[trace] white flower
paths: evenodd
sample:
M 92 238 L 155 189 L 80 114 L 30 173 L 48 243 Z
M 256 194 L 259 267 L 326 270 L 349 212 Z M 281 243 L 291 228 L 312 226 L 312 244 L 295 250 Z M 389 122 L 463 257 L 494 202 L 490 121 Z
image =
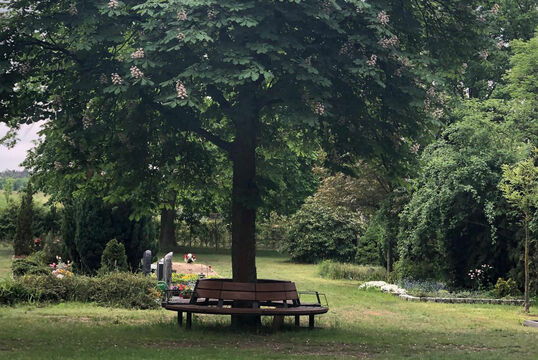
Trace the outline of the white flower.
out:
M 382 25 L 386 25 L 389 23 L 390 19 L 385 10 L 381 10 L 377 15 L 378 20 L 379 20 Z
M 208 9 L 207 13 L 207 17 L 210 19 L 215 19 L 216 17 L 216 12 L 213 8 L 209 8 L 211 9 Z
M 186 12 L 183 8 L 178 11 L 177 16 L 178 20 L 183 21 L 185 21 L 187 18 L 187 14 Z
M 176 83 L 176 89 L 177 95 L 179 99 L 184 99 L 188 97 L 187 90 L 181 81 L 178 80 Z
M 137 66 L 133 66 L 130 68 L 131 76 L 132 76 L 136 79 L 139 79 L 143 77 L 144 75 L 144 74 Z
M 493 5 L 491 12 L 495 15 L 497 15 L 500 9 L 500 5 L 496 3 L 496 4 Z
M 139 59 L 144 58 L 145 54 L 143 49 L 142 48 L 138 48 L 136 51 L 131 54 L 131 58 L 134 59 Z
M 439 119 L 443 116 L 444 112 L 443 109 L 435 109 L 437 110 L 433 111 L 432 116 L 436 119 L 438 120 Z
M 56 161 L 54 163 L 54 167 L 56 170 L 60 170 L 64 167 L 63 166 L 60 162 Z
M 116 85 L 120 85 L 123 84 L 123 80 L 120 75 L 116 73 L 112 73 L 111 76 L 111 80 L 112 84 Z
M 383 38 L 378 41 L 378 44 L 384 48 L 387 48 L 391 46 L 396 46 L 399 44 L 399 40 L 397 36 L 393 36 L 390 38 Z
M 117 0 L 110 0 L 108 4 L 108 7 L 112 9 L 117 9 L 119 6 L 119 1 Z
M 314 107 L 314 112 L 315 114 L 320 116 L 324 114 L 325 113 L 325 109 L 324 105 L 319 102 L 317 102 Z
M 369 60 L 367 60 L 368 67 L 369 66 L 375 66 L 377 61 L 377 55 L 373 54 L 372 54 Z
M 410 152 L 414 154 L 417 154 L 420 148 L 420 144 L 416 143 L 412 145 L 410 149 Z
M 480 58 L 481 56 L 484 60 L 488 60 L 487 59 L 489 55 L 489 53 L 487 49 L 484 49 L 479 52 Z
M 76 6 L 76 3 L 72 3 L 69 8 L 69 14 L 72 16 L 74 16 L 78 14 L 78 10 Z
M 176 38 L 180 41 L 184 40 L 185 36 L 183 32 L 180 30 L 178 30 L 178 34 L 177 34 Z

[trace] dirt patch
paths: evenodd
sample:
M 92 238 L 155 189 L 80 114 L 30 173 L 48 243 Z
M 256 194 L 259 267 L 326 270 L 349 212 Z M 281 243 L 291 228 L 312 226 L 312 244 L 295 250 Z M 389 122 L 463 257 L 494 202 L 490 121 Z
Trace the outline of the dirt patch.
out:
M 214 271 L 211 266 L 199 263 L 190 263 L 172 262 L 172 268 L 174 272 L 181 274 L 203 274 L 207 277 L 208 276 L 219 276 L 219 274 Z

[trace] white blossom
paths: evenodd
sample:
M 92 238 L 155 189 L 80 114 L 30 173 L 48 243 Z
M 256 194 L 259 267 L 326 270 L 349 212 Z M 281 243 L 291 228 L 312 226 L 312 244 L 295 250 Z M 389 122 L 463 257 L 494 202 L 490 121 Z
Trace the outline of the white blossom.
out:
M 177 95 L 179 99 L 184 99 L 188 97 L 187 90 L 186 88 L 181 81 L 178 80 L 176 83 L 176 89 Z
M 480 58 L 481 56 L 484 60 L 488 60 L 487 59 L 489 55 L 489 53 L 487 49 L 484 49 L 479 52 Z
M 139 79 L 143 77 L 144 75 L 144 73 L 136 66 L 132 66 L 130 69 L 131 76 L 135 78 L 135 79 Z
M 496 3 L 496 4 L 493 5 L 491 12 L 495 15 L 497 15 L 500 9 L 500 5 Z
M 420 144 L 416 143 L 414 144 L 410 147 L 410 152 L 414 154 L 417 154 L 420 149 Z
M 108 7 L 112 9 L 117 9 L 119 6 L 119 1 L 117 0 L 110 0 L 108 4 Z
M 106 75 L 103 72 L 100 76 L 99 81 L 102 84 L 104 84 L 108 83 L 108 79 Z
M 395 47 L 399 44 L 399 40 L 397 36 L 393 36 L 390 38 L 383 38 L 378 41 L 378 44 L 384 48 L 387 48 L 392 46 Z
M 378 21 L 379 20 L 382 25 L 386 25 L 388 24 L 390 20 L 389 16 L 384 9 L 377 14 Z
M 439 120 L 442 117 L 444 113 L 443 109 L 435 109 L 437 110 L 433 111 L 432 115 L 435 119 Z
M 208 19 L 214 19 L 216 18 L 216 14 L 217 14 L 215 10 L 213 8 L 209 8 L 211 9 L 208 9 L 207 14 Z
M 60 170 L 63 169 L 63 166 L 59 161 L 55 161 L 54 163 L 54 167 L 56 170 Z
M 324 114 L 325 113 L 325 109 L 324 105 L 319 102 L 317 102 L 314 106 L 314 112 L 316 115 L 320 115 L 320 116 Z
M 120 75 L 116 73 L 112 73 L 111 76 L 111 81 L 113 85 L 119 85 L 123 84 L 123 80 Z
M 72 3 L 69 8 L 69 14 L 72 16 L 74 16 L 78 14 L 78 10 L 75 3 Z
M 187 18 L 187 14 L 186 12 L 183 8 L 179 10 L 177 14 L 177 17 L 179 21 L 185 21 Z
M 184 40 L 185 36 L 183 32 L 182 31 L 178 29 L 178 33 L 176 37 L 179 41 L 180 41 Z
M 131 58 L 134 59 L 140 59 L 144 58 L 145 54 L 143 49 L 141 48 L 139 48 L 131 54 Z
M 367 60 L 368 67 L 369 66 L 375 66 L 377 62 L 377 55 L 373 54 L 372 54 L 369 60 Z

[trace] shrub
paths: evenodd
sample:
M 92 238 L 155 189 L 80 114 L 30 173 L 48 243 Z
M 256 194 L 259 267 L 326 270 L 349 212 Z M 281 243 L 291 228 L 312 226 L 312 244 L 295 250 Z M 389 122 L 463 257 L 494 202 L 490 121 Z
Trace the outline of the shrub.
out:
M 123 244 L 118 242 L 116 239 L 111 239 L 107 244 L 103 252 L 101 259 L 101 269 L 106 272 L 109 271 L 124 271 L 128 270 L 127 261 L 127 257 L 125 253 L 125 248 Z
M 17 223 L 17 218 L 19 209 L 19 205 L 13 201 L 9 201 L 6 207 L 0 209 L 0 241 L 6 241 L 11 242 L 14 240 L 16 231 Z
M 402 278 L 398 283 L 399 286 L 407 290 L 411 295 L 418 296 L 430 296 L 440 292 L 445 292 L 444 296 L 447 295 L 446 287 L 444 283 L 432 280 L 416 280 L 412 278 Z
M 520 295 L 520 292 L 515 281 L 514 280 L 510 278 L 506 280 L 502 279 L 504 278 L 499 278 L 496 283 L 493 291 L 493 295 L 498 298 L 506 297 L 507 296 L 516 296 Z
M 33 199 L 32 201 L 33 193 L 31 183 L 29 183 L 22 197 L 18 215 L 14 245 L 13 247 L 15 255 L 28 255 L 32 252 L 33 244 L 33 232 L 32 228 L 33 216 Z
M 320 275 L 323 277 L 333 279 L 343 279 L 365 281 L 385 280 L 387 275 L 386 271 L 383 267 L 377 266 L 367 266 L 336 262 L 329 260 L 324 260 L 318 266 Z
M 12 263 L 12 272 L 14 276 L 21 276 L 29 274 L 39 275 L 40 274 L 50 274 L 51 272 L 49 268 L 38 260 L 30 258 L 23 258 L 19 259 L 14 259 Z
M 289 253 L 292 259 L 296 261 L 312 263 L 327 259 L 345 262 L 350 262 L 355 258 L 358 238 L 363 229 L 363 225 L 358 214 L 343 208 L 332 208 L 317 201 L 308 199 L 298 212 L 291 217 L 285 250 Z
M 50 274 L 46 275 L 26 275 L 13 280 L 9 279 L 0 280 L 0 304 L 10 305 L 23 302 L 54 302 L 69 301 L 92 302 L 105 306 L 142 309 L 157 308 L 160 294 L 155 288 L 155 282 L 151 278 L 126 272 L 126 273 L 117 272 L 96 277 L 80 276 L 58 278 Z

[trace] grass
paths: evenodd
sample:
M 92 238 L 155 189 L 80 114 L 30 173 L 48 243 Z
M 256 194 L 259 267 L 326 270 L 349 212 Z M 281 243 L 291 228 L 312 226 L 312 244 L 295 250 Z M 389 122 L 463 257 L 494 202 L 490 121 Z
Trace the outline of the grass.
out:
M 290 263 L 287 258 L 274 253 L 266 252 L 256 259 L 259 278 L 289 279 L 295 281 L 299 290 L 316 289 L 327 294 L 331 309 L 328 314 L 316 317 L 317 328 L 312 331 L 294 328 L 289 318 L 283 331 L 271 332 L 268 325 L 259 334 L 230 330 L 228 317 L 216 316 L 194 316 L 193 331 L 188 332 L 177 327 L 174 313 L 163 310 L 134 311 L 99 307 L 91 304 L 68 303 L 56 305 L 21 305 L 14 307 L 0 307 L 0 358 L 5 359 L 63 359 L 172 358 L 199 359 L 277 359 L 286 358 L 309 359 L 329 358 L 402 359 L 513 359 L 532 358 L 538 351 L 538 329 L 523 327 L 522 322 L 526 317 L 518 307 L 491 305 L 466 305 L 406 302 L 396 297 L 374 291 L 359 290 L 357 281 L 324 279 L 319 277 L 317 266 Z M 224 252 L 218 254 L 196 251 L 198 262 L 211 265 L 222 276 L 231 276 L 230 257 Z M 9 252 L 1 252 L 0 256 L 9 256 Z M 182 261 L 180 253 L 175 260 Z M 269 325 L 270 319 L 265 319 L 265 324 Z M 538 313 L 532 309 L 535 318 Z M 304 318 L 302 325 L 307 326 Z

